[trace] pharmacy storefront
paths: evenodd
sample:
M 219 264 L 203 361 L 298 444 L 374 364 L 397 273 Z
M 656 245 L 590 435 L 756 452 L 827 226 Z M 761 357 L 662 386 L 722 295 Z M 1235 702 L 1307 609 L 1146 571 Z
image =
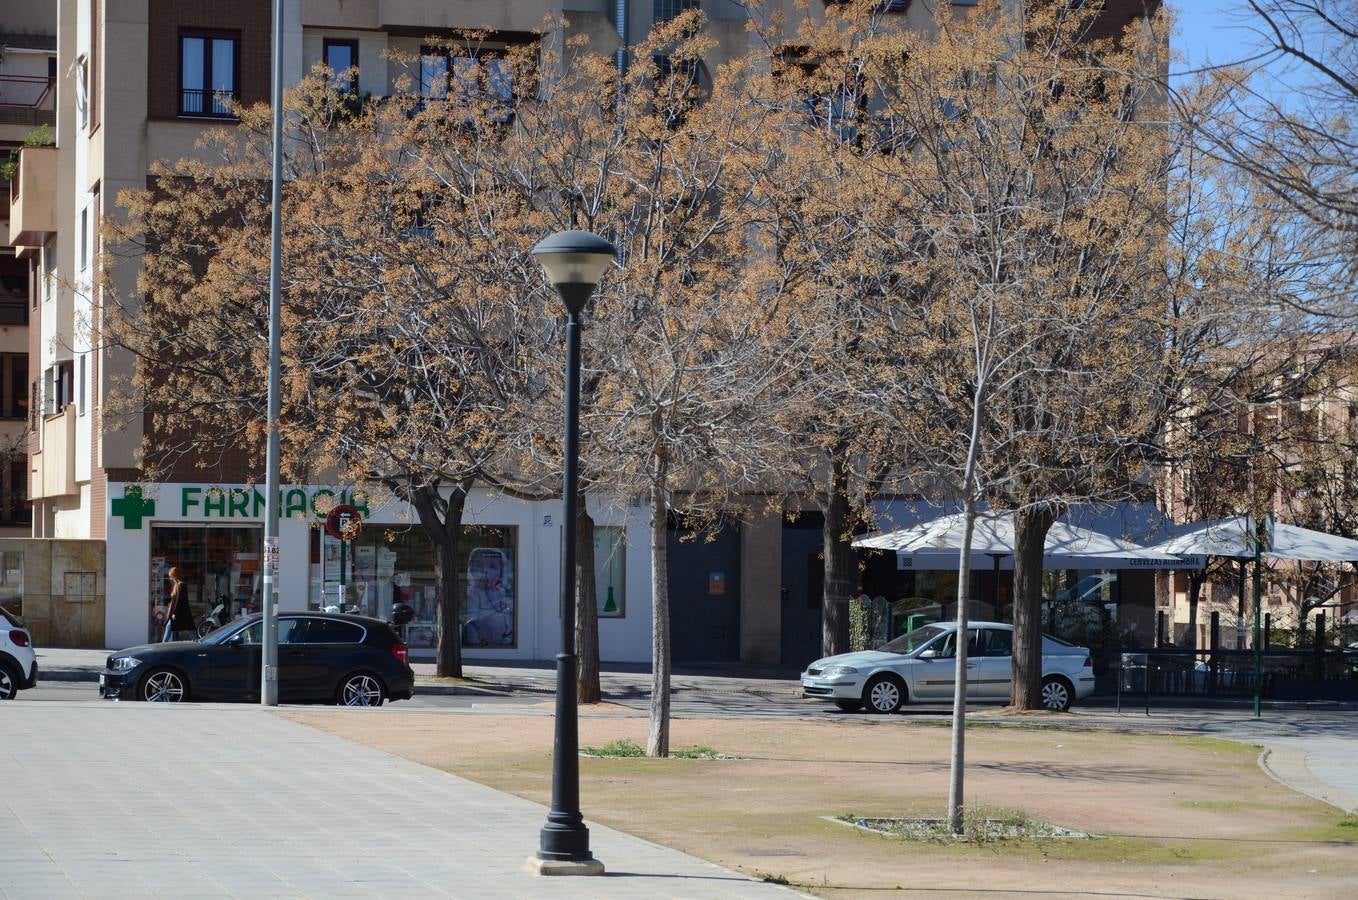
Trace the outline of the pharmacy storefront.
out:
M 197 622 L 213 617 L 226 621 L 259 610 L 262 596 L 263 488 L 246 485 L 114 483 L 108 488 L 106 637 L 111 649 L 157 640 L 162 635 L 172 567 L 184 583 Z M 285 485 L 280 492 L 279 602 L 281 610 L 336 609 L 387 619 L 395 603 L 409 603 L 416 615 L 403 629 L 413 657 L 434 655 L 438 598 L 434 549 L 408 505 L 396 500 L 378 501 L 359 488 Z M 548 659 L 558 652 L 561 536 L 559 503 L 519 501 L 474 490 L 467 504 L 458 561 L 459 635 L 468 659 Z M 648 544 L 644 509 L 594 509 L 601 658 L 610 661 L 644 661 L 649 658 L 650 610 Z M 353 505 L 364 519 L 360 531 L 344 545 L 325 532 L 324 517 L 337 504 Z

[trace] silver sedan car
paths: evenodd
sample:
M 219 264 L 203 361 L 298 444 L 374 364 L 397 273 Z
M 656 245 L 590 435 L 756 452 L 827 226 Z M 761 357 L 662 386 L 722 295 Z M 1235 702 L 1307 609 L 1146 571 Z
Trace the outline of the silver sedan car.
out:
M 915 629 L 874 650 L 839 655 L 814 661 L 800 676 L 804 696 L 829 700 L 845 711 L 867 710 L 878 713 L 892 713 L 908 702 L 944 702 L 953 699 L 957 648 L 955 623 L 934 623 Z M 967 700 L 972 701 L 1008 701 L 1011 691 L 1013 626 L 1001 623 L 977 622 L 967 625 Z M 1044 635 L 1041 694 L 1044 707 L 1062 712 L 1094 691 L 1094 678 L 1089 650 Z

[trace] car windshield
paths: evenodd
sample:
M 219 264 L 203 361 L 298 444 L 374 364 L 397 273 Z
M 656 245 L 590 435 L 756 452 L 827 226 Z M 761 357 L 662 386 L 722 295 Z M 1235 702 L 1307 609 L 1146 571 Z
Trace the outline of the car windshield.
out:
M 935 625 L 926 625 L 899 636 L 878 649 L 884 652 L 906 654 L 914 652 L 939 635 L 945 633 L 948 629 Z

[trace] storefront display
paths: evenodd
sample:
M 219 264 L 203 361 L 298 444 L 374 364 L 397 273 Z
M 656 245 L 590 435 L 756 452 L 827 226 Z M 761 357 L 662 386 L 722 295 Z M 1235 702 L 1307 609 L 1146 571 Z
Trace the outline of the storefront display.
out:
M 262 529 L 255 527 L 225 527 L 202 525 L 184 526 L 153 526 L 151 530 L 150 591 L 147 627 L 148 640 L 155 640 L 163 633 L 164 619 L 170 587 L 167 575 L 170 567 L 177 567 L 196 621 L 201 621 L 219 603 L 224 604 L 227 621 L 254 611 L 259 607 L 261 586 L 260 557 Z
M 412 651 L 433 650 L 437 645 L 438 590 L 436 580 L 436 560 L 432 544 L 421 529 L 366 524 L 345 553 L 344 593 L 346 608 L 361 614 L 389 620 L 394 603 L 408 603 L 415 615 L 403 628 L 404 638 Z M 517 647 L 516 569 L 517 531 L 514 527 L 465 526 L 460 544 L 457 594 L 463 601 L 458 629 L 465 647 Z M 337 606 L 341 595 L 339 542 L 319 529 L 312 529 L 311 609 Z

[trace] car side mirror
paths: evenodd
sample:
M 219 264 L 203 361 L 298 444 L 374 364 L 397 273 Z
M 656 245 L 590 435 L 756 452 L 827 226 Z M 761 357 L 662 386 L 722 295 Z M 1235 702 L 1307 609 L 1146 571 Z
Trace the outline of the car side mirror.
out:
M 391 620 L 391 624 L 395 626 L 402 626 L 413 620 L 415 610 L 409 605 L 405 603 L 398 603 L 393 607 Z
M 226 641 L 226 646 L 233 647 L 240 647 L 244 645 L 244 635 L 238 634 L 233 636 Z
M 919 658 L 926 659 L 931 659 L 938 658 L 939 654 L 937 650 L 931 649 L 920 651 Z

